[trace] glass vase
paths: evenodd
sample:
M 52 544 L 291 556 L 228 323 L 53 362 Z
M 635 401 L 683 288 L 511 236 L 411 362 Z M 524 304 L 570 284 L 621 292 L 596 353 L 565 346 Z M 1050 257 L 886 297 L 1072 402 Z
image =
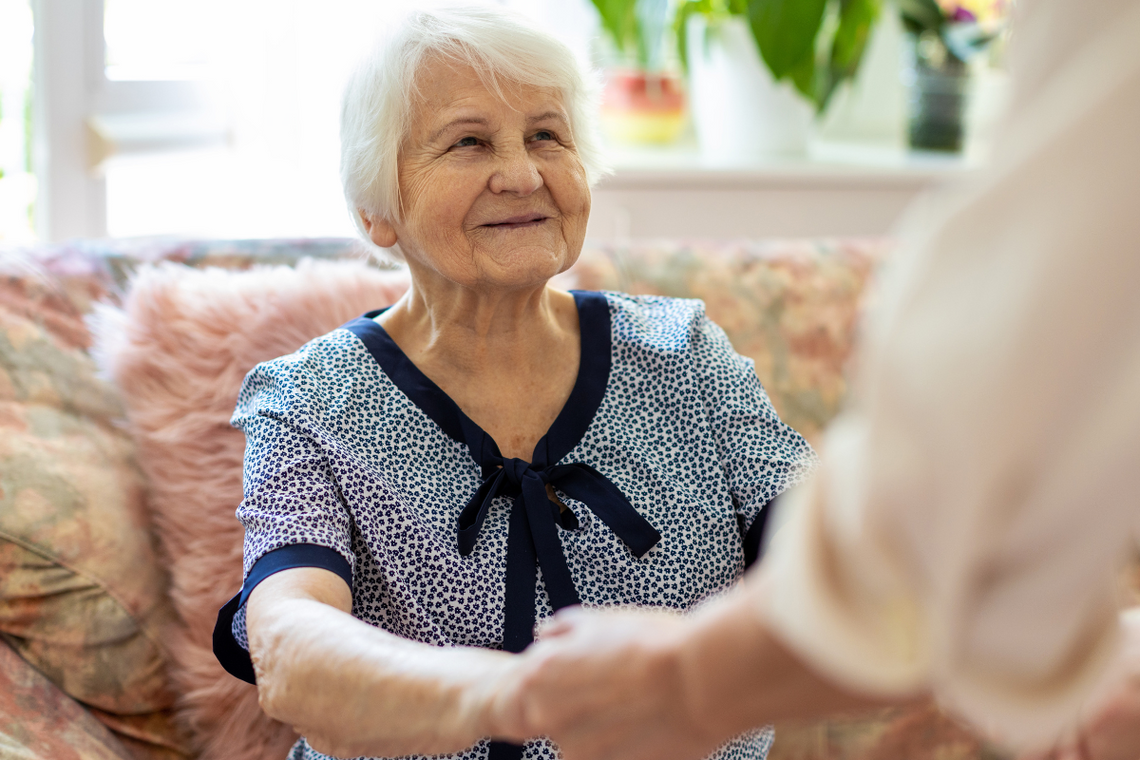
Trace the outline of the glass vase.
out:
M 961 152 L 965 138 L 965 123 L 970 85 L 969 69 L 966 63 L 952 53 L 936 33 L 926 32 L 919 35 L 908 35 L 908 44 L 903 47 L 907 54 L 902 77 L 907 91 L 908 129 L 909 143 L 912 149 L 951 152 Z

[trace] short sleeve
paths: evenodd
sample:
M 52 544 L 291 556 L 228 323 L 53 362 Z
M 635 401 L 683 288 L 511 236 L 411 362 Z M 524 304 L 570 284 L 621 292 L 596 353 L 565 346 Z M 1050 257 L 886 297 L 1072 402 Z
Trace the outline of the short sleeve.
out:
M 329 401 L 329 390 L 320 383 L 320 373 L 311 371 L 305 350 L 296 354 L 256 366 L 245 379 L 231 423 L 247 435 L 243 472 L 244 496 L 236 515 L 245 528 L 242 589 L 221 609 L 214 633 L 214 652 L 229 673 L 253 683 L 254 678 L 245 626 L 245 602 L 255 586 L 274 573 L 294 567 L 319 567 L 334 572 L 351 587 L 354 567 L 348 511 L 337 490 L 320 421 Z
M 246 377 L 231 423 L 246 434 L 246 448 L 243 472 L 243 498 L 236 515 L 245 528 L 244 553 L 244 577 L 263 555 L 288 545 L 308 544 L 331 548 L 353 566 L 349 513 L 337 492 L 327 446 L 322 445 L 321 417 L 329 402 L 320 374 L 309 370 L 304 352 L 260 365 Z
M 755 373 L 753 361 L 736 353 L 722 329 L 701 312 L 693 324 L 691 338 L 692 351 L 706 414 L 717 441 L 719 459 L 728 481 L 745 540 L 746 554 L 757 551 L 768 511 L 766 507 L 782 493 L 808 477 L 818 460 L 804 437 L 781 420 Z

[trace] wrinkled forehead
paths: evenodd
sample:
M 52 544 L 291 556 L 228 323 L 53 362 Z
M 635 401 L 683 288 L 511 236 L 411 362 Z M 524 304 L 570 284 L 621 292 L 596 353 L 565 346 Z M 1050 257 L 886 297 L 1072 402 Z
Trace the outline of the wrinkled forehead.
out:
M 537 109 L 543 112 L 557 111 L 568 121 L 568 116 L 563 94 L 559 88 L 531 83 L 508 77 L 487 67 L 478 67 L 456 55 L 448 56 L 438 52 L 427 54 L 418 67 L 409 92 L 409 127 L 405 138 L 432 122 L 446 119 L 454 111 L 493 104 L 504 106 L 515 112 L 526 112 Z
M 508 106 L 515 108 L 520 108 L 520 93 L 555 101 L 564 110 L 562 91 L 558 88 L 542 85 L 535 81 L 524 81 L 495 70 L 488 66 L 473 65 L 470 60 L 455 54 L 450 55 L 440 51 L 433 51 L 426 55 L 417 67 L 408 96 L 412 107 L 439 107 L 449 99 L 475 92 L 486 92 Z

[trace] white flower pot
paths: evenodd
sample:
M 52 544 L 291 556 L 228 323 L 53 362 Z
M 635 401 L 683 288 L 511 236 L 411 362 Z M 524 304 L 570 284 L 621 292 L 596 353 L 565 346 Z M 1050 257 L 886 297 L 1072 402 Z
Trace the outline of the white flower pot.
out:
M 736 165 L 761 162 L 772 157 L 805 156 L 813 118 L 813 107 L 787 82 L 776 83 L 761 59 L 752 34 L 743 18 L 730 18 L 709 27 L 704 17 L 694 16 L 688 20 L 687 29 L 691 110 L 703 161 L 713 165 Z

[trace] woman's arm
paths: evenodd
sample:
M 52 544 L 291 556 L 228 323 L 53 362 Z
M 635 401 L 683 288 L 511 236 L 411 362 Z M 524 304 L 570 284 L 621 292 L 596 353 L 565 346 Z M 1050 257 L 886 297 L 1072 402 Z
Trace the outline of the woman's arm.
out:
M 515 693 L 501 701 L 503 725 L 519 738 L 544 733 L 557 742 L 566 760 L 686 760 L 703 757 L 732 736 L 775 720 L 821 717 L 839 712 L 856 712 L 908 701 L 908 697 L 890 701 L 853 693 L 821 677 L 775 637 L 766 625 L 756 599 L 767 593 L 763 577 L 753 576 L 750 582 L 687 617 L 657 610 L 591 610 L 572 608 L 560 611 L 542 628 L 539 642 L 523 654 Z
M 351 617 L 351 591 L 337 574 L 318 568 L 294 568 L 276 573 L 259 584 L 248 598 L 246 621 L 250 655 L 256 671 L 260 705 L 268 715 L 294 726 L 317 751 L 336 756 L 434 754 L 459 751 L 490 733 L 486 707 L 513 666 L 513 658 L 504 653 L 470 648 L 440 648 L 403 639 Z

